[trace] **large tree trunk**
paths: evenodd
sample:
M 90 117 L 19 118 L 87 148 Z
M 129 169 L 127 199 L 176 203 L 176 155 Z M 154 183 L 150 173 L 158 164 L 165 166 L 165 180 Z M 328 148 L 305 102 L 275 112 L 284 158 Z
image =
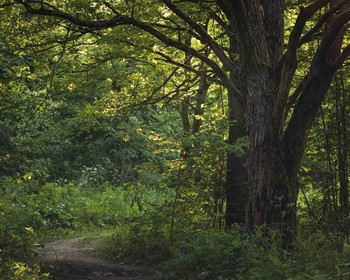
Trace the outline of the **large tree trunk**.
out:
M 326 26 L 324 35 L 312 61 L 308 78 L 305 82 L 301 93 L 285 133 L 283 135 L 283 125 L 286 106 L 291 84 L 297 65 L 296 55 L 303 29 L 306 22 L 316 11 L 326 5 L 326 1 L 317 1 L 302 11 L 291 34 L 287 51 L 283 56 L 284 24 L 283 20 L 284 10 L 283 1 L 257 0 L 246 1 L 240 0 L 235 1 L 223 0 L 218 2 L 221 8 L 235 27 L 241 66 L 240 68 L 245 96 L 245 116 L 249 139 L 249 145 L 247 158 L 249 198 L 246 225 L 249 230 L 263 225 L 280 231 L 286 244 L 291 244 L 295 238 L 296 230 L 296 202 L 298 193 L 297 176 L 305 146 L 308 133 L 329 87 L 333 74 L 336 70 L 343 36 L 341 29 L 348 20 L 348 13 L 343 14 L 335 20 L 330 19 Z
M 273 118 L 274 104 L 274 88 L 272 72 L 268 67 L 259 66 L 257 73 L 248 73 L 247 82 L 248 95 L 247 104 L 247 111 L 246 115 L 249 133 L 248 131 L 250 144 L 248 154 L 248 173 L 249 199 L 247 221 L 247 227 L 251 229 L 257 226 L 267 225 L 271 228 L 278 229 L 284 234 L 291 232 L 288 210 L 288 201 L 289 197 L 288 188 L 288 181 L 286 175 L 286 168 L 282 145 L 280 130 L 279 128 L 274 127 L 275 121 Z
M 249 191 L 248 208 L 246 224 L 249 229 L 261 225 L 268 225 L 280 228 L 284 223 L 288 197 L 288 190 L 282 145 L 280 123 L 274 119 L 274 104 L 276 96 L 277 79 L 275 75 L 275 67 L 282 54 L 283 32 L 283 11 L 282 2 L 272 5 L 266 0 L 268 8 L 264 10 L 259 1 L 221 1 L 221 6 L 230 20 L 234 23 L 239 47 L 243 87 L 245 91 L 245 116 L 249 139 L 249 145 L 247 158 Z

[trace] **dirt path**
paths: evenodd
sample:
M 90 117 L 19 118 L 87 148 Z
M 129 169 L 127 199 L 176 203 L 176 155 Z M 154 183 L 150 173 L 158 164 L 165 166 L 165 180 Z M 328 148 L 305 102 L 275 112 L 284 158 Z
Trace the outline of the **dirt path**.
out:
M 130 266 L 122 264 L 114 264 L 105 260 L 102 255 L 97 249 L 102 239 L 91 240 L 87 240 L 83 238 L 73 238 L 75 239 L 61 240 L 50 243 L 44 245 L 44 248 L 38 250 L 38 255 L 40 259 L 48 268 L 53 276 L 53 279 L 76 280 L 148 280 L 152 279 L 150 270 Z

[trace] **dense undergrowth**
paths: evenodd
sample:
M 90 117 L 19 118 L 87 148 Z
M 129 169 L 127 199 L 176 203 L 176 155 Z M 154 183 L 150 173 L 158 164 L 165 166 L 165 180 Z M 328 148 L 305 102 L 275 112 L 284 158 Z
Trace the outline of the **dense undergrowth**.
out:
M 107 230 L 113 233 L 106 241 L 105 250 L 112 260 L 156 267 L 158 279 L 316 279 L 350 279 L 350 247 L 343 237 L 329 236 L 318 231 L 306 236 L 304 232 L 300 232 L 296 251 L 286 252 L 279 249 L 277 235 L 270 238 L 269 245 L 261 234 L 246 236 L 239 228 L 226 232 L 209 228 L 210 223 L 197 225 L 184 222 L 186 214 L 181 218 L 172 217 L 171 194 L 149 189 L 136 192 L 131 188 L 124 189 L 106 184 L 96 188 L 79 188 L 73 184 L 62 185 L 50 183 L 44 184 L 34 181 L 19 181 L 6 179 L 2 182 L 0 192 L 0 258 L 1 264 L 0 279 L 46 279 L 50 276 L 40 271 L 40 267 L 35 259 L 35 251 L 39 244 L 50 240 L 84 234 L 85 231 L 98 233 Z
M 136 233 L 131 230 L 116 233 L 107 242 L 106 250 L 112 258 L 133 263 L 137 262 L 144 265 L 154 265 L 160 272 L 156 279 L 166 279 L 170 280 L 181 279 L 193 280 L 198 279 L 208 280 L 217 279 L 287 279 L 291 280 L 312 279 L 350 279 L 350 248 L 348 243 L 339 244 L 341 239 L 328 239 L 322 232 L 316 232 L 306 238 L 300 238 L 295 250 L 291 252 L 287 252 L 280 249 L 277 235 L 272 237 L 268 245 L 262 234 L 258 233 L 253 236 L 247 236 L 238 228 L 230 231 L 208 230 L 183 234 L 171 242 L 162 232 L 140 232 Z

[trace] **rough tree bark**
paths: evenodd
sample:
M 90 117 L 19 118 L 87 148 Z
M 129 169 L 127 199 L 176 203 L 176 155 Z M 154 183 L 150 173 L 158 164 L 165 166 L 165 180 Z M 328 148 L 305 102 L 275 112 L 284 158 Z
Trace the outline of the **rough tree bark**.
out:
M 257 226 L 266 225 L 270 228 L 279 229 L 286 244 L 292 243 L 296 233 L 296 201 L 298 193 L 297 176 L 305 146 L 308 133 L 329 87 L 334 72 L 338 69 L 343 35 L 342 31 L 344 26 L 349 20 L 349 10 L 344 1 L 337 1 L 331 8 L 346 7 L 343 11 L 333 18 L 328 16 L 325 30 L 319 47 L 312 61 L 309 74 L 301 93 L 287 128 L 283 131 L 284 118 L 288 95 L 293 77 L 297 66 L 296 52 L 304 37 L 300 38 L 307 19 L 331 1 L 316 1 L 308 7 L 302 10 L 290 37 L 289 45 L 287 51 L 283 55 L 284 24 L 283 20 L 284 12 L 283 1 L 266 0 L 262 1 L 223 1 L 218 1 L 221 8 L 235 27 L 246 99 L 245 98 L 246 121 L 250 143 L 247 162 L 248 170 L 249 199 L 246 225 L 249 230 Z

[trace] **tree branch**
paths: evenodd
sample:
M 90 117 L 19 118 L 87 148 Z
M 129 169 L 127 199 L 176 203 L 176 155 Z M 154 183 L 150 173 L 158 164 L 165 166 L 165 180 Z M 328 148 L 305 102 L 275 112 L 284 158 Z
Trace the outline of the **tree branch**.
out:
M 226 68 L 230 71 L 235 69 L 234 65 L 227 55 L 224 53 L 220 47 L 215 41 L 206 31 L 204 28 L 187 15 L 180 9 L 170 0 L 162 0 L 162 1 L 165 5 L 185 22 L 191 26 L 200 36 L 201 40 L 209 46 L 217 56 Z
M 333 64 L 331 66 L 335 69 L 333 70 L 338 70 L 340 68 L 350 55 L 350 44 L 346 46 L 341 54 Z
M 210 9 L 209 14 L 223 29 L 224 30 L 228 33 L 231 33 L 229 26 L 215 11 L 211 10 Z
M 177 67 L 164 79 L 163 83 L 153 90 L 152 91 L 150 95 L 143 101 L 143 103 L 148 104 L 153 98 L 156 94 L 158 92 L 162 89 L 175 74 L 178 71 L 179 67 Z
M 334 56 L 339 54 L 344 37 L 344 25 L 350 21 L 350 10 L 347 6 L 345 11 L 328 21 L 324 30 L 322 39 L 319 45 L 311 63 L 309 74 L 300 94 L 292 115 L 286 128 L 283 136 L 284 154 L 285 158 L 288 159 L 286 168 L 289 177 L 296 181 L 296 177 L 301 161 L 307 139 L 308 133 L 325 97 L 330 85 L 334 74 L 336 70 L 329 62 L 334 62 Z M 347 58 L 348 47 L 342 52 L 341 59 Z M 294 180 L 291 185 L 297 185 Z M 296 186 L 293 192 L 295 192 Z
M 199 76 L 203 76 L 209 79 L 214 79 L 204 72 L 197 70 L 192 67 L 180 62 L 178 62 L 174 60 L 169 56 L 161 52 L 157 51 L 153 51 L 153 52 L 163 58 L 156 58 L 156 60 L 160 60 L 168 63 L 182 68 L 190 72 L 194 73 Z
M 294 106 L 298 99 L 306 83 L 308 78 L 308 74 L 306 74 L 303 79 L 299 84 L 293 93 L 288 99 L 288 101 L 285 107 L 284 113 L 283 120 L 286 120 L 291 108 Z
M 313 37 L 320 29 L 332 15 L 340 9 L 347 3 L 348 3 L 348 0 L 344 0 L 342 1 L 333 7 L 323 14 L 317 23 L 306 33 L 305 33 L 299 41 L 299 43 L 298 47 L 299 47 L 304 44 L 311 41 Z
M 290 86 L 294 77 L 297 66 L 297 52 L 299 45 L 300 38 L 304 29 L 306 22 L 319 10 L 328 4 L 332 0 L 319 0 L 305 8 L 301 8 L 300 12 L 298 16 L 294 27 L 290 35 L 286 52 L 285 53 L 280 60 L 279 64 L 276 71 L 280 71 L 281 72 L 276 74 L 280 75 L 277 95 L 276 99 L 276 103 L 274 111 L 274 120 L 283 120 L 283 116 L 286 102 L 288 97 Z
M 226 87 L 232 90 L 240 100 L 243 98 L 241 92 L 229 78 L 224 70 L 216 62 L 194 49 L 178 41 L 172 39 L 146 23 L 124 15 L 118 15 L 108 20 L 97 21 L 85 20 L 62 11 L 55 7 L 51 9 L 44 8 L 43 6 L 36 8 L 32 7 L 28 1 L 16 0 L 16 2 L 24 6 L 29 14 L 39 15 L 60 18 L 82 27 L 86 27 L 95 30 L 115 27 L 121 25 L 131 25 L 140 29 L 148 33 L 160 41 L 169 46 L 173 47 L 191 55 L 205 62 L 217 75 Z M 234 65 L 231 61 L 229 66 L 226 61 L 227 66 L 234 68 Z M 164 0 L 166 2 L 170 2 L 165 0 Z
M 309 18 L 310 18 L 319 10 L 332 1 L 330 0 L 321 0 L 317 1 L 305 8 L 301 8 L 300 12 L 298 16 L 294 27 L 291 33 L 289 38 L 288 45 L 285 57 L 284 58 L 284 62 L 287 60 L 292 61 L 296 61 L 296 53 L 298 48 L 300 44 L 299 45 L 300 38 L 304 29 L 305 25 Z
M 109 3 L 105 1 L 102 3 L 107 7 L 114 13 L 118 16 L 121 14 Z
M 326 29 L 324 33 L 324 35 L 320 44 L 320 50 L 324 50 L 319 55 L 323 55 L 323 59 L 330 55 L 329 54 L 328 50 L 329 50 L 337 39 L 338 36 L 342 33 L 344 33 L 344 28 L 346 24 L 350 22 L 350 7 L 342 13 L 338 15 L 335 19 L 330 22 Z M 344 39 L 344 34 L 342 34 L 341 38 L 342 38 L 339 45 L 339 53 L 341 48 L 343 37 Z M 330 61 L 327 58 L 327 62 L 330 67 L 334 62 L 335 61 Z

